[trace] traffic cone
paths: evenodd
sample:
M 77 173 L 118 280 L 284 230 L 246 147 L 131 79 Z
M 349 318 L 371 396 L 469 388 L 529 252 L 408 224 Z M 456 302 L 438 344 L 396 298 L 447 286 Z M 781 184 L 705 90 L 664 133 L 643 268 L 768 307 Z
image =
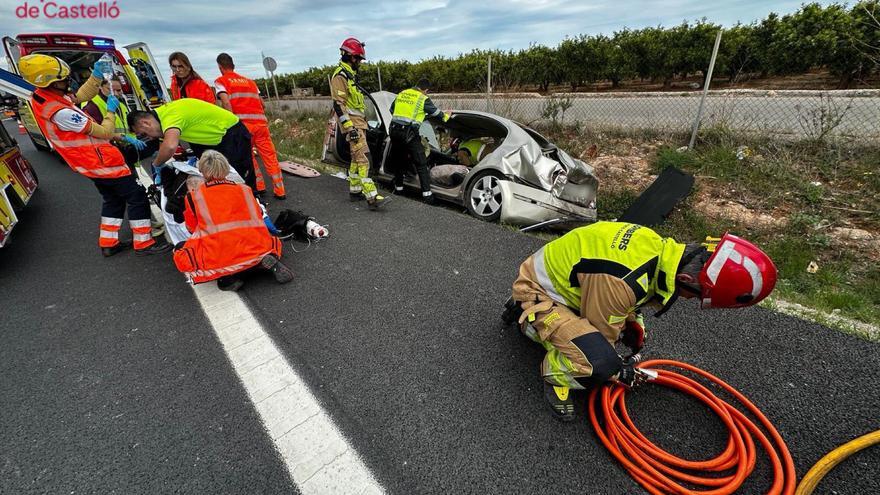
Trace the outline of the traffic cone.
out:
M 26 129 L 20 121 L 18 121 L 18 133 L 21 135 L 27 134 L 27 130 Z

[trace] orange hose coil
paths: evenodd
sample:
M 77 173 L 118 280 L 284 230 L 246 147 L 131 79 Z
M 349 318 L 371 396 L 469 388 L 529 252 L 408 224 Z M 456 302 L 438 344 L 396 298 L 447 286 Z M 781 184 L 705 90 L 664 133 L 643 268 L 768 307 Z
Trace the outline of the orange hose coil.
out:
M 712 495 L 728 495 L 736 492 L 754 468 L 756 460 L 755 438 L 767 453 L 773 469 L 774 479 L 768 495 L 794 494 L 796 478 L 793 461 L 785 442 L 767 418 L 742 394 L 722 380 L 707 372 L 685 363 L 671 360 L 651 360 L 639 364 L 638 368 L 651 369 L 659 374 L 651 383 L 675 389 L 692 396 L 712 409 L 726 426 L 729 432 L 727 445 L 723 452 L 714 458 L 702 461 L 690 461 L 668 453 L 651 442 L 637 429 L 626 410 L 625 397 L 628 389 L 619 385 L 610 385 L 594 389 L 589 396 L 589 415 L 591 423 L 603 444 L 625 467 L 631 476 L 651 494 Z M 739 401 L 761 423 L 772 439 L 772 443 L 756 424 L 729 403 L 721 399 L 695 380 L 676 372 L 656 368 L 660 366 L 687 370 L 719 385 Z M 715 473 L 728 472 L 720 476 L 702 476 L 700 472 Z M 683 486 L 681 482 L 706 489 L 694 490 Z M 605 428 L 600 426 L 597 410 L 601 415 Z

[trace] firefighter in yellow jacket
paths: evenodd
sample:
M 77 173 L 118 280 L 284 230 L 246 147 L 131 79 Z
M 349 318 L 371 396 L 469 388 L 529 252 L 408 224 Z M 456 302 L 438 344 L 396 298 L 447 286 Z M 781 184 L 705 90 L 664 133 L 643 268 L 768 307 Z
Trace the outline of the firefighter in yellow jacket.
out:
M 635 365 L 645 342 L 644 324 L 639 309 L 648 304 L 659 305 L 658 316 L 667 310 L 677 297 L 700 297 L 703 308 L 732 308 L 754 305 L 773 291 L 777 276 L 776 268 L 766 254 L 748 241 L 729 234 L 702 244 L 682 244 L 637 224 L 617 222 L 600 222 L 578 228 L 544 246 L 522 263 L 503 317 L 506 323 L 519 323 L 522 332 L 548 350 L 540 370 L 545 381 L 544 395 L 556 418 L 567 422 L 575 417 L 570 389 L 581 389 L 613 379 L 629 387 L 637 384 L 646 377 Z M 620 358 L 614 346 L 618 341 L 630 348 L 632 354 L 626 359 Z
M 349 171 L 349 193 L 353 201 L 366 198 L 370 209 L 377 209 L 387 201 L 379 194 L 373 181 L 369 176 L 371 159 L 366 137 L 367 123 L 365 119 L 365 110 L 364 95 L 356 80 L 357 72 L 361 63 L 365 58 L 364 44 L 354 38 L 348 38 L 340 45 L 341 59 L 330 80 L 330 89 L 334 108 L 341 130 L 350 146 L 351 160 Z

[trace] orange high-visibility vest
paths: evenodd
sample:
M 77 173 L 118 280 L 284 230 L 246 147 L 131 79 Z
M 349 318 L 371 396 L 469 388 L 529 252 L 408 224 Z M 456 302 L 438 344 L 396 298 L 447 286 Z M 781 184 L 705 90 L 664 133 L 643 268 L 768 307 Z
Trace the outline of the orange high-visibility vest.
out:
M 225 88 L 229 98 L 233 113 L 237 115 L 242 122 L 249 123 L 267 123 L 263 105 L 256 83 L 250 79 L 231 71 L 222 75 L 217 79 Z
M 216 104 L 216 98 L 212 89 L 203 79 L 192 77 L 181 87 L 185 90 L 186 98 L 193 98 L 202 100 L 212 104 Z M 181 88 L 178 84 L 176 76 L 172 75 L 171 77 L 170 90 L 173 101 L 178 100 L 184 97 L 181 93 Z
M 128 176 L 131 172 L 121 152 L 106 139 L 97 138 L 87 134 L 93 119 L 66 98 L 39 88 L 32 94 L 31 101 L 37 122 L 44 134 L 50 141 L 69 167 L 86 177 L 106 179 Z M 81 114 L 88 122 L 83 132 L 77 132 L 62 130 L 51 120 L 55 113 L 65 108 L 69 108 Z
M 173 256 L 176 267 L 193 283 L 201 283 L 237 273 L 257 265 L 268 253 L 281 257 L 281 240 L 270 235 L 262 217 L 262 211 L 249 186 L 222 180 L 202 184 L 187 196 L 187 206 L 195 215 L 197 222 L 195 231 L 182 248 L 175 251 Z

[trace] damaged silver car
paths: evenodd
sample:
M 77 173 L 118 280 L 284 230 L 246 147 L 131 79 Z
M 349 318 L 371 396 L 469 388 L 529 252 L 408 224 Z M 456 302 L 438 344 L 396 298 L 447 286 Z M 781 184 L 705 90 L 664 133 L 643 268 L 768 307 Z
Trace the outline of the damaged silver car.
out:
M 484 221 L 495 221 L 524 226 L 550 225 L 569 227 L 596 221 L 596 196 L 598 181 L 589 165 L 568 155 L 536 131 L 506 118 L 484 112 L 453 110 L 451 119 L 447 123 L 425 122 L 420 127 L 432 181 L 431 189 L 436 198 L 464 206 L 471 215 Z M 373 159 L 372 175 L 379 181 L 392 182 L 394 173 L 393 164 L 389 158 L 390 142 L 388 134 L 391 117 L 389 109 L 396 94 L 388 92 L 376 92 L 367 97 L 368 143 Z M 347 166 L 350 162 L 350 153 L 332 111 L 322 157 L 324 162 Z M 420 190 L 414 165 L 409 163 L 404 183 L 409 189 Z

